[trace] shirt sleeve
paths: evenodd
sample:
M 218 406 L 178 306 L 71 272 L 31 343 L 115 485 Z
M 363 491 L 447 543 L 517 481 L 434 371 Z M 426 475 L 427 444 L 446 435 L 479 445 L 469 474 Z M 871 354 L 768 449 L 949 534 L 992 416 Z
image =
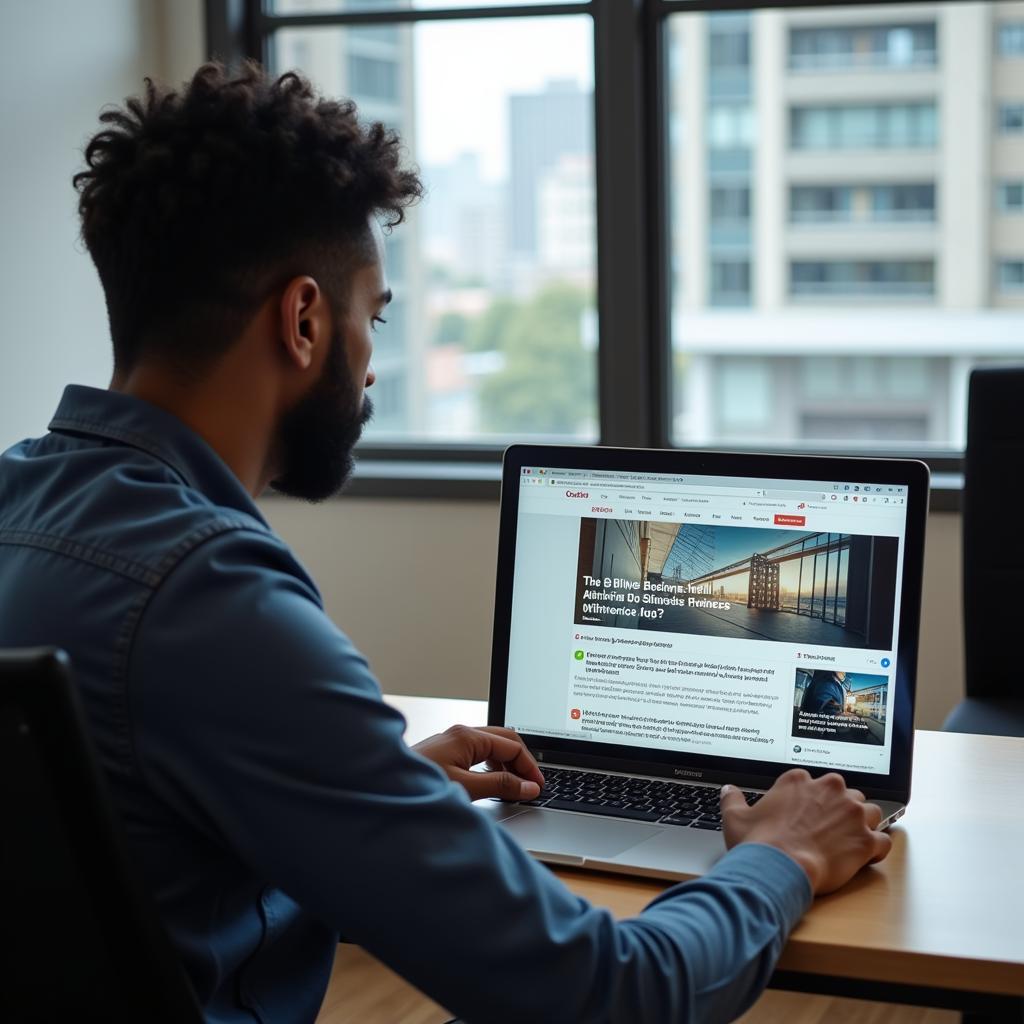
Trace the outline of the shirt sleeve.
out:
M 198 817 L 253 870 L 466 1021 L 645 1022 L 726 1020 L 740 1013 L 761 993 L 789 932 L 811 901 L 810 883 L 800 866 L 770 846 L 739 846 L 702 879 L 671 887 L 634 919 L 620 921 L 575 895 L 472 806 L 463 790 L 403 742 L 404 718 L 385 702 L 365 660 L 323 612 L 316 590 L 282 543 L 253 531 L 237 531 L 215 537 L 187 556 L 153 595 L 138 624 L 130 668 L 137 749 L 147 781 L 185 814 Z

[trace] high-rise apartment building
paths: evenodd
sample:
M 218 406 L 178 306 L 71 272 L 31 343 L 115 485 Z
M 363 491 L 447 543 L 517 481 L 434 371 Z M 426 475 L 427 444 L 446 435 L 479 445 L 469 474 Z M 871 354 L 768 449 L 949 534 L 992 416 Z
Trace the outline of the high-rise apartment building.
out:
M 963 443 L 965 376 L 979 362 L 1024 356 L 1019 312 L 1024 303 L 1024 2 L 988 4 L 895 4 L 674 16 L 671 20 L 671 102 L 674 334 L 678 373 L 676 435 L 687 443 L 901 442 L 955 447 Z

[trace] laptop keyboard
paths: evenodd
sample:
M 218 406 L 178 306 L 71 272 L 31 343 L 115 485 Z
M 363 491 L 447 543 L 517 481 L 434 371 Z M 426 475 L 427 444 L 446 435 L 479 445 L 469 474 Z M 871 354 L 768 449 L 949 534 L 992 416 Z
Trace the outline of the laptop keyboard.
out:
M 545 786 L 539 797 L 523 804 L 620 818 L 717 831 L 721 831 L 720 790 L 714 787 L 576 770 L 544 767 Z M 748 804 L 755 804 L 763 794 L 755 792 L 743 791 Z

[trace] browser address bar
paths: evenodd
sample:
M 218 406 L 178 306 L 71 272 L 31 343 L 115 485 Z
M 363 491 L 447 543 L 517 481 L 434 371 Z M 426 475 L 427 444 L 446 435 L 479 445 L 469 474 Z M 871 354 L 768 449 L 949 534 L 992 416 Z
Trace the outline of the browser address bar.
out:
M 638 495 L 651 496 L 700 495 L 734 497 L 764 497 L 767 492 L 762 488 L 726 487 L 717 486 L 685 485 L 668 488 L 653 488 L 646 484 L 583 478 L 563 478 L 551 477 L 551 482 L 553 486 L 585 487 L 603 490 L 607 492 L 628 490 L 635 491 Z

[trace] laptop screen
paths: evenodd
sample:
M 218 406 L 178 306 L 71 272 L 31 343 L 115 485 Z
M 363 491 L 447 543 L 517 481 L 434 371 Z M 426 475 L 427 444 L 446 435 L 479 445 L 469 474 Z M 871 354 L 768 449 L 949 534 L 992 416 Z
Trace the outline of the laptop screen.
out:
M 894 693 L 908 496 L 907 486 L 866 480 L 787 480 L 629 472 L 533 465 L 521 466 L 504 721 L 525 735 L 885 775 L 890 772 Z

